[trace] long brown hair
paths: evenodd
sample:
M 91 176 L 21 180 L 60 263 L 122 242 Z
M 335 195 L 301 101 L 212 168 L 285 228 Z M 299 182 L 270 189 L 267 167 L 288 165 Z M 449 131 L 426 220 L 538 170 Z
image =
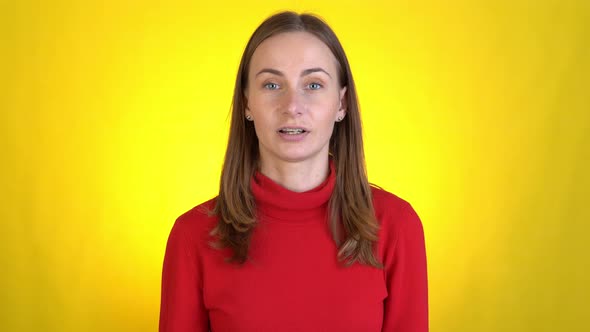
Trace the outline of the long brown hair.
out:
M 211 234 L 217 237 L 216 248 L 232 248 L 233 254 L 230 260 L 241 264 L 247 260 L 251 234 L 256 224 L 256 211 L 255 200 L 250 188 L 250 181 L 258 166 L 259 154 L 259 145 L 253 124 L 245 119 L 246 99 L 244 90 L 247 86 L 250 61 L 257 47 L 266 39 L 280 33 L 303 31 L 314 35 L 327 45 L 338 61 L 338 74 L 340 87 L 347 86 L 346 97 L 347 116 L 340 122 L 336 123 L 330 142 L 330 153 L 335 164 L 336 174 L 335 187 L 329 202 L 330 215 L 329 224 L 333 238 L 339 248 L 338 259 L 348 265 L 356 262 L 377 267 L 383 267 L 375 255 L 374 248 L 379 227 L 373 210 L 371 189 L 366 173 L 359 106 L 354 82 L 347 58 L 341 44 L 332 29 L 319 17 L 309 14 L 299 14 L 292 12 L 281 12 L 266 19 L 255 31 L 249 40 L 241 59 L 234 90 L 229 138 L 220 181 L 220 190 L 212 213 L 218 217 L 217 225 Z

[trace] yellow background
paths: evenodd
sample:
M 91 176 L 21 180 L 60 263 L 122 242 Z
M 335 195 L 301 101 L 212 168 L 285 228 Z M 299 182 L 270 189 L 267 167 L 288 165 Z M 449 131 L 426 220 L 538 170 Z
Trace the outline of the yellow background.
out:
M 0 51 L 1 233 L 0 237 L 1 331 L 153 331 L 157 329 L 161 266 L 167 235 L 176 217 L 200 202 L 215 195 L 227 134 L 230 100 L 239 58 L 250 34 L 263 19 L 280 9 L 308 10 L 321 14 L 338 34 L 348 54 L 359 91 L 365 131 L 369 179 L 411 202 L 423 220 L 427 240 L 432 331 L 589 331 L 589 293 L 590 99 L 590 1 L 575 1 L 242 1 L 118 1 L 26 1 L 0 3 Z

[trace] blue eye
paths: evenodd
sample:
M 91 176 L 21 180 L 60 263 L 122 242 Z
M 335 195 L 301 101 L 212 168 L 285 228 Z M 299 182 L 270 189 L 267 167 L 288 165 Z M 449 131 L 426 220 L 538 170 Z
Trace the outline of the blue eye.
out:
M 321 84 L 317 83 L 312 83 L 308 85 L 311 90 L 317 90 L 321 88 L 322 86 Z
M 275 90 L 279 88 L 278 84 L 274 83 L 266 83 L 265 85 L 264 83 L 264 88 L 270 90 Z

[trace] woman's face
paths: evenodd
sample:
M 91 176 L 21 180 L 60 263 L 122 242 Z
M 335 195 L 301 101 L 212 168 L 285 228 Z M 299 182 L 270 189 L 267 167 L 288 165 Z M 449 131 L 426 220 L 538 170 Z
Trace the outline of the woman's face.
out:
M 337 68 L 337 61 L 328 47 L 314 35 L 306 32 L 290 32 L 276 35 L 267 39 L 258 46 L 252 57 L 248 74 L 248 83 L 245 93 L 247 100 L 246 116 L 252 117 L 259 142 L 260 155 L 263 168 L 265 163 L 309 161 L 316 165 L 328 160 L 329 144 L 335 122 L 345 116 L 345 97 L 346 87 L 340 87 Z

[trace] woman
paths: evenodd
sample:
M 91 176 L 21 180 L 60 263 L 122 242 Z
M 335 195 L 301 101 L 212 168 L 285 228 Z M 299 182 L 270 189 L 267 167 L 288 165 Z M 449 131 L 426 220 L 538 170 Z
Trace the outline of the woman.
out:
M 354 83 L 346 56 L 336 36 L 326 23 L 312 15 L 283 12 L 270 17 L 259 26 L 250 39 L 242 57 L 235 86 L 230 134 L 217 197 L 190 210 L 177 219 L 169 237 L 163 267 L 160 331 L 339 331 L 428 331 L 426 260 L 422 224 L 410 204 L 394 195 L 369 185 L 365 170 L 360 115 Z

